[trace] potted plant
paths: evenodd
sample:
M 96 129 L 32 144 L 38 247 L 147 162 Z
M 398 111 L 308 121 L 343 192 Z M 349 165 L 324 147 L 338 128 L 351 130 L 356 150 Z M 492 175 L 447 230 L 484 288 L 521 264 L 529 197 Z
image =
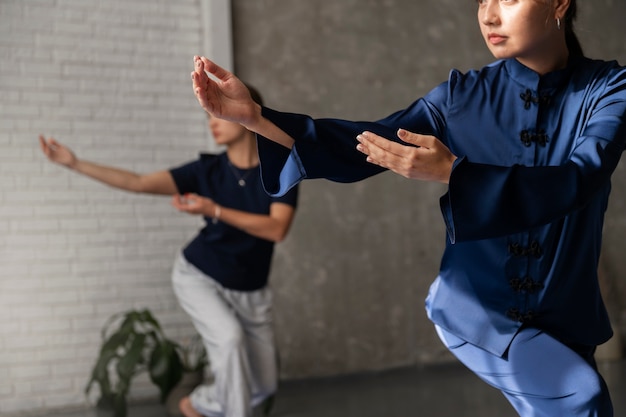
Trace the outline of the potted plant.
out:
M 160 325 L 148 309 L 139 311 L 133 310 L 113 315 L 102 328 L 102 345 L 85 391 L 88 394 L 95 383 L 100 387 L 100 396 L 96 404 L 98 411 L 105 411 L 116 417 L 125 417 L 127 410 L 127 397 L 133 377 L 142 372 L 147 371 L 152 382 L 159 388 L 161 402 L 164 403 L 168 395 L 181 379 L 185 367 L 180 354 L 181 348 L 178 344 L 168 339 L 164 334 Z

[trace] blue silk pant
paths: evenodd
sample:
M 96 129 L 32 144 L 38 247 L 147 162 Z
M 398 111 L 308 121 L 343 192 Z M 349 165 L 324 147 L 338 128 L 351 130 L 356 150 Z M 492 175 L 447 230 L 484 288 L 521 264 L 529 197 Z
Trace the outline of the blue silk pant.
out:
M 496 356 L 453 335 L 435 325 L 440 338 L 448 348 L 462 363 L 483 380 L 501 391 L 521 417 L 612 417 L 614 412 L 606 383 L 598 372 L 593 357 L 594 347 L 576 348 L 569 347 L 543 332 L 532 328 L 524 328 L 514 338 L 506 354 L 502 357 Z

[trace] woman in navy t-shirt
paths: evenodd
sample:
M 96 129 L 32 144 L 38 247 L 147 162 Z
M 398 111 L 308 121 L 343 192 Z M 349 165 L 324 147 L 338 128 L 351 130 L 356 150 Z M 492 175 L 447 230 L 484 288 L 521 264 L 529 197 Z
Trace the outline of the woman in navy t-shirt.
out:
M 172 275 L 174 290 L 182 308 L 189 314 L 207 349 L 214 378 L 213 384 L 200 386 L 180 402 L 180 409 L 186 417 L 214 416 L 251 417 L 253 407 L 272 395 L 276 389 L 278 377 L 272 320 L 272 295 L 267 285 L 274 245 L 285 238 L 294 217 L 298 193 L 296 186 L 282 197 L 272 197 L 265 193 L 261 181 L 255 134 L 240 125 L 215 118 L 209 118 L 209 125 L 216 143 L 226 147 L 226 151 L 218 155 L 202 154 L 199 159 L 175 168 L 142 175 L 112 167 L 97 164 L 77 158 L 71 150 L 53 139 L 40 136 L 42 151 L 52 161 L 110 186 L 124 190 L 149 194 L 172 195 L 172 205 L 182 212 L 205 217 L 206 225 L 176 259 Z M 258 103 L 263 103 L 257 92 L 250 87 L 251 94 Z

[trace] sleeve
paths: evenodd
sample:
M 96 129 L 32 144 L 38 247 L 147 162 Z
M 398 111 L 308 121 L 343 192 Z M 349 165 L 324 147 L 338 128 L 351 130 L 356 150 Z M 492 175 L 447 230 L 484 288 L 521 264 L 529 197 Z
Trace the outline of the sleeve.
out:
M 356 136 L 366 130 L 370 131 L 399 143 L 396 132 L 400 128 L 423 134 L 430 134 L 440 137 L 443 131 L 443 120 L 441 109 L 445 104 L 447 88 L 444 83 L 425 98 L 419 99 L 406 109 L 374 122 L 357 122 L 335 119 L 314 119 L 306 115 L 279 112 L 266 107 L 262 108 L 262 115 L 287 133 L 296 141 L 294 147 L 290 150 L 260 135 L 256 135 L 261 165 L 261 173 L 264 187 L 270 195 L 281 195 L 304 179 L 323 178 L 336 182 L 346 183 L 359 181 L 384 171 L 384 169 L 376 165 L 366 162 L 366 156 L 356 150 L 357 141 Z
M 297 208 L 298 199 L 299 193 L 299 185 L 295 185 L 287 191 L 284 195 L 272 197 L 271 200 L 272 203 L 283 203 L 292 206 L 293 208 Z
M 202 161 L 210 157 L 209 155 L 202 155 L 199 160 L 189 162 L 179 166 L 170 169 L 170 173 L 180 194 L 191 193 L 197 193 L 199 189 L 198 178 L 200 178 L 199 174 L 202 169 Z
M 451 243 L 497 237 L 518 232 L 549 223 L 565 216 L 585 206 L 601 188 L 609 184 L 610 178 L 620 159 L 626 139 L 626 72 L 622 71 L 607 82 L 604 90 L 598 97 L 569 160 L 560 166 L 541 166 L 529 167 L 518 165 L 510 167 L 472 163 L 465 158 L 459 158 L 453 167 L 448 191 L 439 201 Z

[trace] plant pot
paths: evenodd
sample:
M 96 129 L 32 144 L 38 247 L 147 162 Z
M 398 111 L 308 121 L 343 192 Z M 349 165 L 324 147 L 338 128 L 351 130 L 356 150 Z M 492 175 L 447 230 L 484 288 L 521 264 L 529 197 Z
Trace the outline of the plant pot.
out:
M 96 417 L 115 417 L 115 413 L 113 409 L 112 408 L 96 407 L 95 409 L 95 413 Z
M 183 415 L 180 411 L 178 405 L 181 399 L 188 395 L 199 385 L 203 382 L 204 376 L 203 370 L 197 370 L 199 371 L 188 372 L 184 372 L 181 379 L 168 395 L 165 404 L 168 415 L 172 417 L 182 417 Z
M 127 408 L 126 397 L 120 394 L 113 394 L 110 396 L 104 396 L 99 398 L 95 406 L 95 413 L 96 417 L 126 417 L 127 413 Z

